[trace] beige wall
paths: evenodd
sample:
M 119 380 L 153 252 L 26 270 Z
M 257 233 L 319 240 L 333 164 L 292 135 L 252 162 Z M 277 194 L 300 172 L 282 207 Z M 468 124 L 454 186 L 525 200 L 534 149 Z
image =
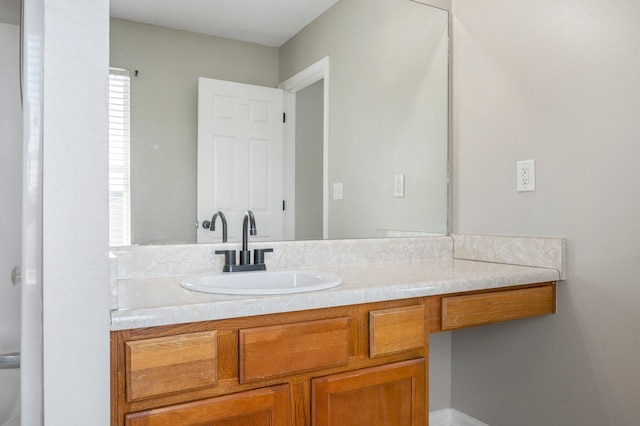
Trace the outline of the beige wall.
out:
M 329 238 L 376 236 L 378 228 L 446 232 L 447 218 L 447 108 L 447 13 L 414 2 L 398 0 L 342 0 L 280 48 L 280 80 L 285 80 L 325 56 L 330 56 L 330 184 L 341 181 L 344 185 L 344 199 L 330 202 Z M 406 198 L 393 198 L 393 175 L 403 172 L 406 176 Z
M 278 49 L 264 46 L 116 19 L 111 19 L 110 44 L 110 66 L 139 71 L 138 76 L 131 79 L 131 135 L 132 240 L 133 244 L 154 244 L 191 243 L 196 241 L 196 189 L 197 107 L 197 77 L 206 77 L 272 87 L 278 84 Z
M 569 258 L 568 280 L 558 285 L 558 315 L 456 332 L 452 335 L 452 406 L 493 426 L 588 425 L 640 425 L 640 284 L 640 249 L 637 242 L 640 235 L 640 168 L 637 164 L 640 153 L 640 55 L 640 3 L 632 0 L 572 0 L 562 1 L 495 0 L 454 1 L 454 120 L 455 232 L 567 237 Z M 537 189 L 533 194 L 515 192 L 515 161 L 530 158 L 536 159 Z

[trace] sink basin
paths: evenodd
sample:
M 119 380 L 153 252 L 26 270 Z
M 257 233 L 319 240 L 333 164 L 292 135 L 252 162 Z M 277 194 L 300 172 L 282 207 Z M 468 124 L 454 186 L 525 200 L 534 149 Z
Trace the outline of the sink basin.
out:
M 339 286 L 342 282 L 342 277 L 332 273 L 315 271 L 258 271 L 254 272 L 226 273 L 223 272 L 196 276 L 183 279 L 180 285 L 185 289 L 202 292 L 221 294 L 242 295 L 260 295 L 289 294 L 322 290 Z

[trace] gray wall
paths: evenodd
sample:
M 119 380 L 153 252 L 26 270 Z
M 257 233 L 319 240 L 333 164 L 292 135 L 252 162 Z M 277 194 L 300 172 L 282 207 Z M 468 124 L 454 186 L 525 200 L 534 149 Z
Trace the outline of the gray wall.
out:
M 4 23 L 16 25 L 20 25 L 20 11 L 21 7 L 20 0 L 3 0 L 0 4 L 0 23 Z
M 295 240 L 301 240 L 323 239 L 323 131 L 324 81 L 320 80 L 296 93 L 296 114 L 295 173 Z
M 455 1 L 454 6 L 454 120 L 455 232 L 513 235 L 559 236 L 568 238 L 568 280 L 558 284 L 558 311 L 557 315 L 455 332 L 452 337 L 452 406 L 493 426 L 588 425 L 640 425 L 640 249 L 637 241 L 640 234 L 640 168 L 637 163 L 640 156 L 640 55 L 640 3 L 633 0 L 579 0 L 555 1 L 501 0 Z M 515 160 L 536 158 L 537 190 L 533 194 L 515 192 Z
M 9 278 L 13 267 L 21 264 L 22 180 L 22 111 L 20 101 L 20 26 L 0 23 L 0 96 L 0 197 L 2 204 L 0 211 L 0 353 L 16 352 L 20 349 L 20 286 L 12 286 Z M 11 373 L 0 370 L 0 380 L 7 380 Z
M 197 139 L 197 77 L 206 77 L 271 87 L 278 85 L 278 49 L 263 46 L 111 18 L 110 45 L 110 66 L 140 71 L 138 75 L 131 78 L 131 148 L 132 244 L 147 244 L 195 243 L 196 239 L 196 161 Z
M 280 77 L 283 81 L 325 56 L 330 56 L 330 184 L 341 181 L 344 185 L 344 199 L 330 202 L 329 238 L 376 237 L 378 228 L 446 232 L 447 200 L 446 170 L 447 146 L 447 20 L 446 13 L 418 3 L 402 0 L 342 0 L 280 48 Z M 406 198 L 393 198 L 393 175 L 403 172 L 406 176 Z
M 451 389 L 452 368 L 451 363 L 451 332 L 446 332 L 429 335 L 429 411 L 432 412 L 440 410 L 452 408 Z

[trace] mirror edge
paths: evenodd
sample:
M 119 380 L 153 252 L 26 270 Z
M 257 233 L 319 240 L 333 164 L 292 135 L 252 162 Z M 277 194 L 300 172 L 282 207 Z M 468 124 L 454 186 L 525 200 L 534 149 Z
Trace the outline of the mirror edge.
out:
M 452 17 L 452 0 L 410 0 L 412 1 L 443 10 L 447 12 L 448 18 L 448 78 L 449 82 L 448 87 L 448 135 L 447 139 L 448 147 L 447 170 L 447 225 L 446 229 L 447 235 L 453 234 L 453 154 L 453 59 L 453 33 L 452 26 L 453 22 Z

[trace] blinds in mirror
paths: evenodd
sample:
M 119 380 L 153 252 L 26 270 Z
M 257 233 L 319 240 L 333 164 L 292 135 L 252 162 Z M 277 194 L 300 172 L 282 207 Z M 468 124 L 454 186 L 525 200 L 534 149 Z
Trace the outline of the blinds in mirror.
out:
M 131 245 L 130 184 L 130 78 L 128 70 L 111 68 L 109 72 L 109 213 L 110 229 L 109 242 L 110 246 Z

